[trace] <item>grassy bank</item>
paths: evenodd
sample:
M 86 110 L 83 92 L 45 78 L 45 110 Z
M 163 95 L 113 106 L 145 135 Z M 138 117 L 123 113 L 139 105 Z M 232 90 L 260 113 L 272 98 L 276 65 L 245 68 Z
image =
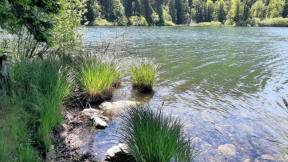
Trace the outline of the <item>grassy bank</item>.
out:
M 1 160 L 6 161 L 39 161 L 44 158 L 46 153 L 50 148 L 52 144 L 51 137 L 52 130 L 62 121 L 61 108 L 61 104 L 64 98 L 68 95 L 69 87 L 65 72 L 65 68 L 61 66 L 60 60 L 52 58 L 49 58 L 42 60 L 37 59 L 33 60 L 24 59 L 15 60 L 11 66 L 9 71 L 10 75 L 8 79 L 9 83 L 10 95 L 8 96 L 2 92 L 1 97 L 1 124 L 1 132 L 0 136 L 1 142 Z

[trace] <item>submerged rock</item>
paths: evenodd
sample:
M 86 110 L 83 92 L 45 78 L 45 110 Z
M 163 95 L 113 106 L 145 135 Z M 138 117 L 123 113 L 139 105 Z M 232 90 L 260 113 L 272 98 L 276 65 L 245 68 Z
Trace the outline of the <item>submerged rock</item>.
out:
M 92 120 L 94 125 L 98 128 L 104 128 L 108 126 L 107 121 L 109 121 L 109 119 L 107 117 L 100 115 L 100 112 L 98 110 L 90 108 L 86 109 L 84 109 L 81 113 L 81 118 L 85 120 Z
M 134 101 L 116 101 L 114 102 L 105 102 L 99 105 L 99 108 L 105 111 L 104 112 L 103 114 L 106 116 L 110 116 L 110 117 L 124 109 L 136 106 L 142 103 Z
M 217 148 L 217 152 L 218 151 L 224 155 L 227 156 L 235 156 L 236 154 L 236 147 L 232 144 L 223 144 L 225 145 L 221 145 Z

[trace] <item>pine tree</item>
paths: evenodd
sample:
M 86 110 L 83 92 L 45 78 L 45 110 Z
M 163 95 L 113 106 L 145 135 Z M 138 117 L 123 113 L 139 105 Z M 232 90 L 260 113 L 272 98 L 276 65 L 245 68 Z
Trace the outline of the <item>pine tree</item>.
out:
M 214 5 L 213 1 L 211 0 L 207 0 L 206 4 L 207 8 L 206 21 L 208 21 L 209 22 L 213 20 Z
M 217 19 L 219 22 L 224 23 L 225 19 L 226 21 L 225 5 L 224 0 L 219 0 L 221 1 L 217 1 L 217 6 L 216 4 L 217 8 L 216 11 Z
M 282 17 L 286 18 L 287 16 L 288 18 L 288 0 L 285 0 L 285 3 L 283 9 Z

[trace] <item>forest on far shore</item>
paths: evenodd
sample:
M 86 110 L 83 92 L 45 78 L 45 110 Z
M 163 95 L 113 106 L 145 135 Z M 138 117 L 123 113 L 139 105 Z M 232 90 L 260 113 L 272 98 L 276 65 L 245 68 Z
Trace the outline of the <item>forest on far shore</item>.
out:
M 158 26 L 166 25 L 171 26 L 179 24 L 184 24 L 188 25 L 192 23 L 211 22 L 216 22 L 228 25 L 243 25 L 259 23 L 264 20 L 277 18 L 279 22 L 284 20 L 278 18 L 287 18 L 288 12 L 288 0 L 87 0 L 87 10 L 85 22 L 91 25 L 139 25 L 143 26 L 152 25 L 160 25 Z

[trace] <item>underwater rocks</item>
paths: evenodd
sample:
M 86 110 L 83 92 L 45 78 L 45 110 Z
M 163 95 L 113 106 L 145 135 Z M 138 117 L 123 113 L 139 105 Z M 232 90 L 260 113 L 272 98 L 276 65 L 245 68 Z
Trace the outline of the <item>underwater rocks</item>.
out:
M 142 103 L 134 101 L 116 101 L 114 102 L 103 102 L 103 103 L 99 105 L 99 108 L 104 111 L 103 114 L 104 115 L 110 117 L 111 117 L 117 113 L 121 112 L 121 111 L 131 107 L 134 107 Z
M 64 119 L 59 129 L 53 131 L 53 141 L 54 145 L 50 152 L 47 154 L 46 161 L 60 162 L 65 161 L 77 162 L 82 161 L 86 162 L 95 161 L 100 161 L 97 158 L 97 153 L 93 151 L 93 148 L 91 148 L 94 138 L 98 132 L 107 127 L 112 116 L 117 113 L 130 107 L 140 104 L 139 102 L 131 101 L 117 101 L 115 102 L 105 102 L 101 104 L 96 108 L 83 108 L 78 105 L 70 104 L 64 105 L 63 113 Z M 135 161 L 133 157 L 127 154 L 125 145 L 121 144 L 111 148 L 107 152 L 107 161 L 114 162 L 120 161 L 123 162 L 127 161 L 131 162 Z
M 232 144 L 223 144 L 225 145 L 220 145 L 217 149 L 217 151 L 221 153 L 225 156 L 229 157 L 236 156 L 237 152 L 236 154 L 236 147 Z

